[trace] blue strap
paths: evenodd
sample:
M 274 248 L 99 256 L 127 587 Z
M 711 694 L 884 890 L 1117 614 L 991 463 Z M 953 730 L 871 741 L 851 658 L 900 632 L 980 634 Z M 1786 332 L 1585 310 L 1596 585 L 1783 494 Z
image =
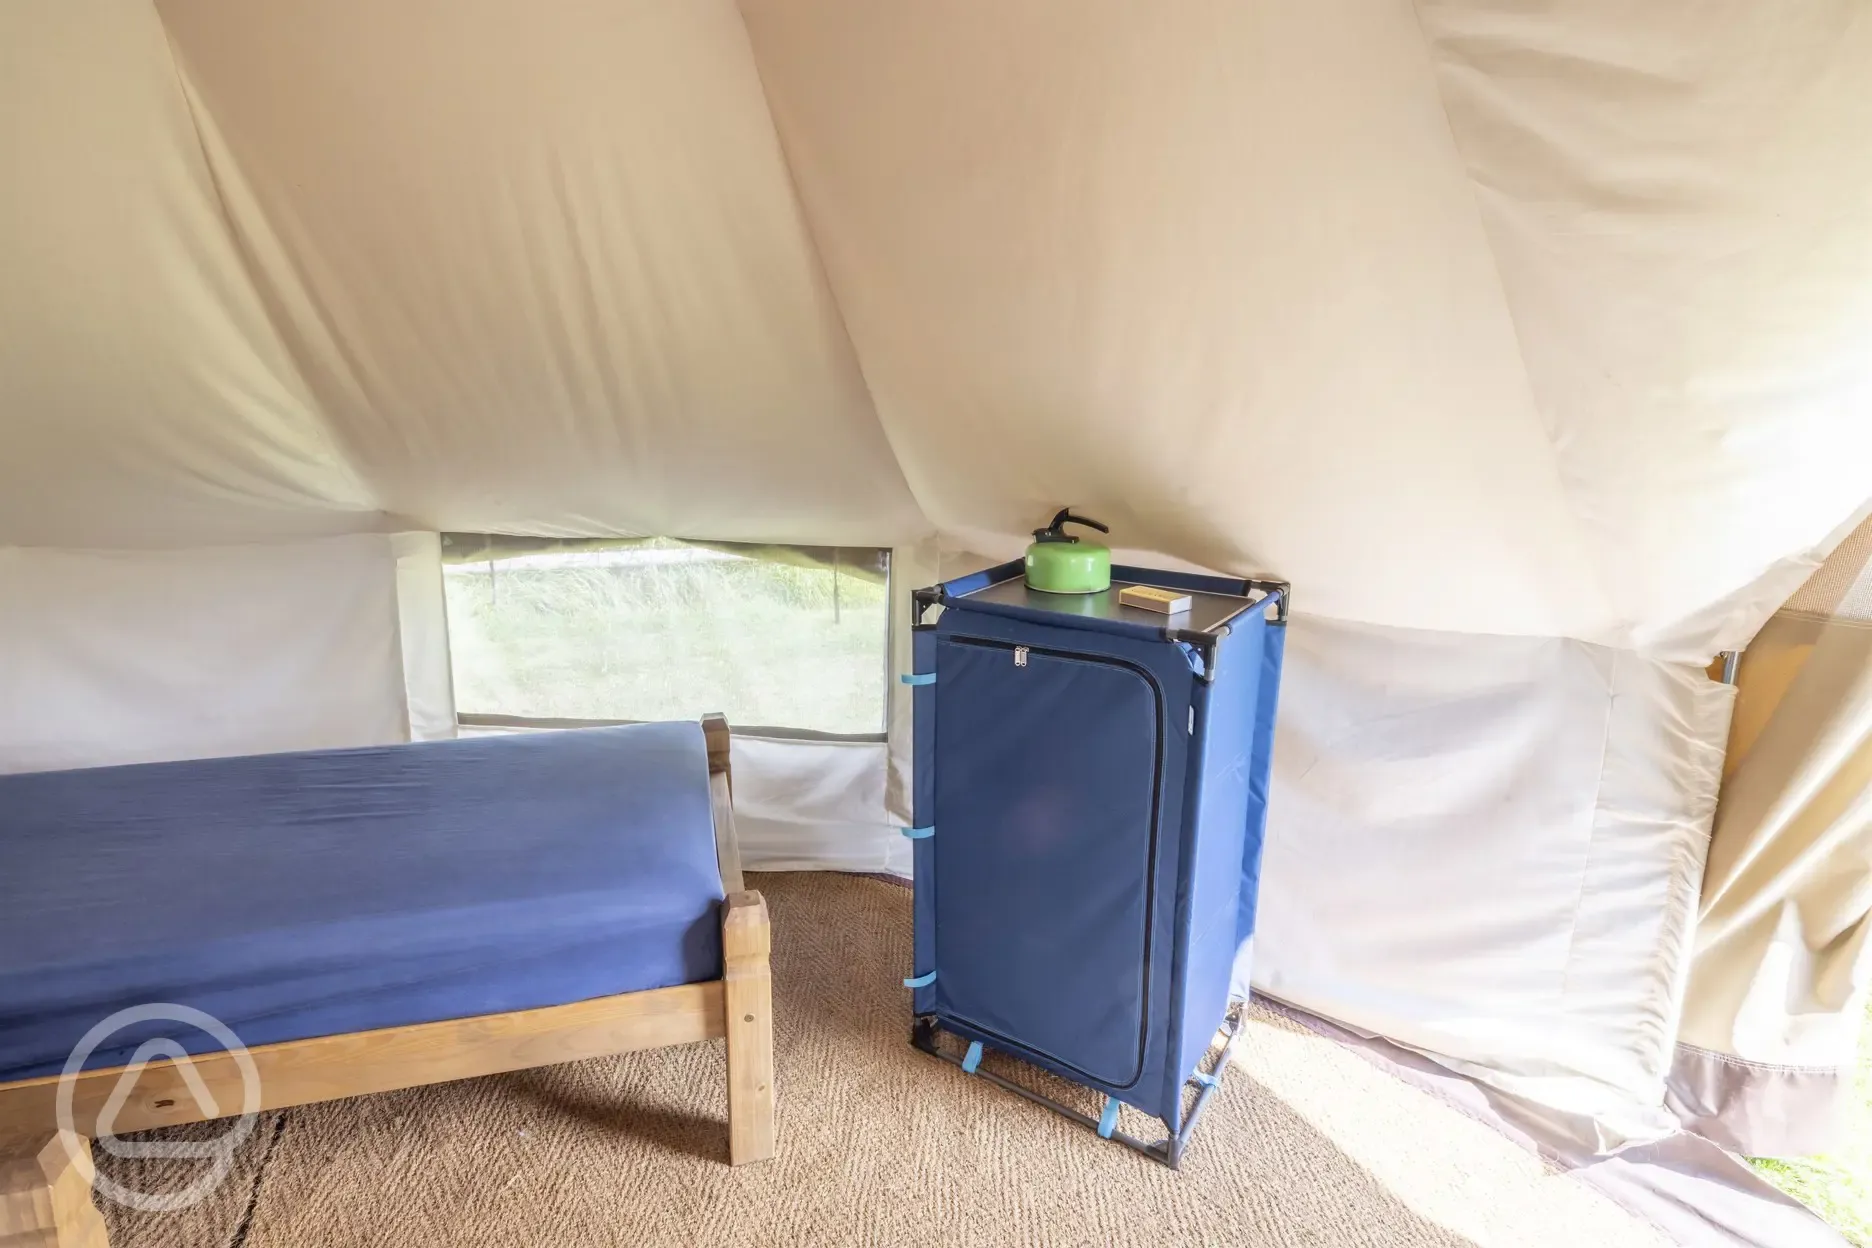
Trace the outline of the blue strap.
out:
M 965 1073 L 974 1074 L 978 1068 L 983 1055 L 983 1044 L 979 1041 L 974 1041 L 970 1044 L 961 1064 L 961 1067 Z
M 934 836 L 934 825 L 923 827 L 904 827 L 899 829 L 902 835 L 907 839 L 916 840 L 928 839 Z
M 1192 1080 L 1200 1086 L 1207 1088 L 1213 1088 L 1219 1085 L 1219 1076 L 1198 1071 L 1192 1075 Z
M 903 684 L 911 686 L 922 686 L 934 684 L 937 676 L 933 673 L 905 673 L 900 676 L 900 680 Z
M 1097 1130 L 1097 1134 L 1102 1138 L 1110 1139 L 1114 1131 L 1119 1117 L 1120 1103 L 1116 1098 L 1107 1097 Z
M 937 979 L 937 972 L 933 970 L 923 975 L 904 979 L 902 983 L 905 988 L 919 988 L 931 985 Z

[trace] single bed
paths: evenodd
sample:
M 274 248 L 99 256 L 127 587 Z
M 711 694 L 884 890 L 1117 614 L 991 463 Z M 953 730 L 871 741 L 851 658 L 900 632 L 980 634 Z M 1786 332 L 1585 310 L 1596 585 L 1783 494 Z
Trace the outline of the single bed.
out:
M 721 1036 L 728 1037 L 731 1162 L 761 1161 L 773 1151 L 768 919 L 759 894 L 743 891 L 733 833 L 726 721 L 703 720 L 391 746 L 0 776 L 0 1243 L 102 1244 L 102 1225 L 88 1200 L 88 1140 L 121 1083 L 135 1087 L 102 1125 L 117 1134 L 258 1109 L 273 1108 Z M 191 1011 L 225 1025 L 248 1052 L 250 1074 L 220 1040 Z M 73 1137 L 59 1139 L 59 1084 L 68 1064 Z M 157 1004 L 188 1007 L 107 1022 L 123 1010 Z

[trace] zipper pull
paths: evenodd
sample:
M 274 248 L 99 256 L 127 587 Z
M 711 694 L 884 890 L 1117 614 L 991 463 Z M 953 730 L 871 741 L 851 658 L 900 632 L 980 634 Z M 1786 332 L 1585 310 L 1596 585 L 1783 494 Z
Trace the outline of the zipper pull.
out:
M 1017 668 L 1027 668 L 1029 660 L 1029 646 L 1015 646 L 1014 651 L 1014 663 Z

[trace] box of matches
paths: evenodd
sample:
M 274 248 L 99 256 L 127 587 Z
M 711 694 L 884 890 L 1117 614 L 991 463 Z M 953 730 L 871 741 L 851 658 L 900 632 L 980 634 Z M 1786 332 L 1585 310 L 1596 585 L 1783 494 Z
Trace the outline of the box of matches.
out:
M 1189 594 L 1148 585 L 1129 585 L 1120 590 L 1119 599 L 1121 604 L 1170 615 L 1186 612 L 1190 609 L 1192 600 Z

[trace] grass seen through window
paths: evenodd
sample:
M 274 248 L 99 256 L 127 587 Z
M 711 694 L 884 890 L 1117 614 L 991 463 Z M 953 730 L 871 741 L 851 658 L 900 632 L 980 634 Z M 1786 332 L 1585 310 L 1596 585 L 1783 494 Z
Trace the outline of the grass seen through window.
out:
M 723 710 L 734 723 L 849 733 L 878 733 L 884 728 L 888 597 L 882 551 L 815 552 L 817 558 L 792 560 L 659 540 L 611 549 L 552 551 L 446 564 L 445 585 L 457 707 L 462 712 L 545 718 L 668 720 Z

